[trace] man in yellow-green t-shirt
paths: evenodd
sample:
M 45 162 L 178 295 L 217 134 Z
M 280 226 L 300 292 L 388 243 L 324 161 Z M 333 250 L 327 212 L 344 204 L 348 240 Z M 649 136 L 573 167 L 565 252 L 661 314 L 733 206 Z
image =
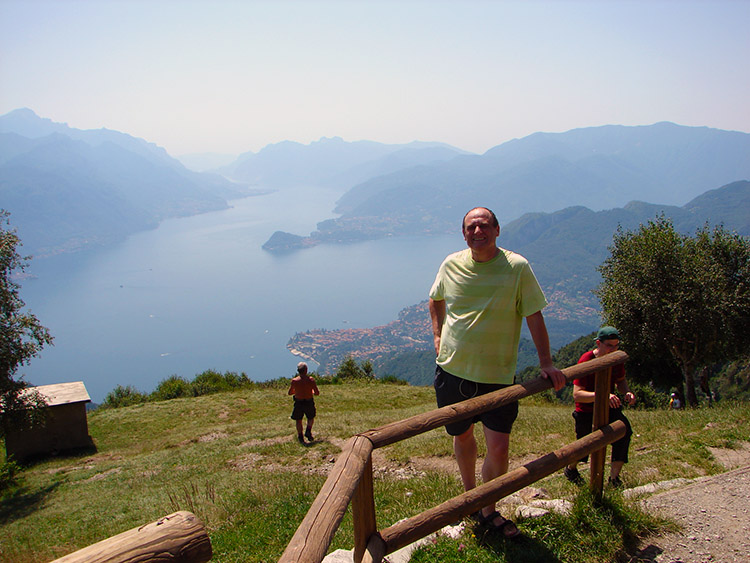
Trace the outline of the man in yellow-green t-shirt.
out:
M 541 310 L 548 304 L 526 258 L 495 246 L 500 229 L 495 213 L 481 206 L 471 210 L 464 218 L 462 229 L 468 248 L 447 257 L 441 265 L 429 295 L 429 304 L 437 360 L 435 384 L 438 407 L 445 406 L 513 384 L 522 322 L 525 318 L 537 350 L 543 377 L 550 379 L 555 389 L 560 389 L 565 383 L 565 376 L 552 363 L 548 336 Z M 446 429 L 453 438 L 454 450 L 465 490 L 476 487 L 475 467 L 477 458 L 477 446 L 473 431 L 474 422 L 481 421 L 488 451 L 482 467 L 482 479 L 486 482 L 507 472 L 510 431 L 518 411 L 518 403 L 514 402 L 471 419 L 446 425 Z M 520 532 L 512 521 L 504 519 L 491 504 L 483 509 L 479 520 L 492 529 L 496 529 L 506 538 L 516 537 Z

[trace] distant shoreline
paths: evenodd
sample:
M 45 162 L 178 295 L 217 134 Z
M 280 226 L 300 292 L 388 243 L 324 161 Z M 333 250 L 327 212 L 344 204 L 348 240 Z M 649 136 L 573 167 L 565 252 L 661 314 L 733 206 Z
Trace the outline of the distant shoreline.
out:
M 308 355 L 303 352 L 292 347 L 288 347 L 290 353 L 294 355 L 302 358 L 309 361 L 319 364 L 319 362 L 313 357 Z

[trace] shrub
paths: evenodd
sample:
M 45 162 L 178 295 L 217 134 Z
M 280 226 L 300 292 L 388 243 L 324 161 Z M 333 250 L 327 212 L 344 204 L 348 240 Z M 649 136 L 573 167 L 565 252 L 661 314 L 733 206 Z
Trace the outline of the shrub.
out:
M 197 375 L 192 382 L 192 392 L 194 396 L 204 395 L 226 391 L 246 386 L 248 387 L 253 384 L 249 379 L 246 374 L 239 375 L 234 372 L 227 372 L 223 375 L 213 370 L 207 370 L 202 373 Z
M 259 382 L 254 382 L 250 381 L 248 384 L 249 387 L 261 389 L 288 389 L 291 383 L 291 379 L 287 377 L 281 377 L 275 379 Z M 314 377 L 318 381 L 319 376 L 315 372 L 311 372 L 310 375 Z
M 650 386 L 635 382 L 631 382 L 629 386 L 636 398 L 635 408 L 646 409 L 667 408 L 669 403 L 669 394 L 664 392 L 659 392 Z
M 20 466 L 12 460 L 4 460 L 0 465 L 0 492 L 8 489 L 15 485 L 17 480 L 17 475 L 20 471 Z
M 408 385 L 408 382 L 393 375 L 386 375 L 378 380 L 383 383 L 401 385 Z
M 350 354 L 339 366 L 335 375 L 339 378 L 345 380 L 357 379 L 372 380 L 375 376 L 372 364 L 369 360 L 363 360 L 360 365 Z
M 151 400 L 160 401 L 183 397 L 189 397 L 193 395 L 193 391 L 190 383 L 183 378 L 173 375 L 168 378 L 159 383 L 159 384 L 150 396 Z
M 146 402 L 148 401 L 148 397 L 131 386 L 124 386 L 119 385 L 106 396 L 104 401 L 101 406 L 105 408 L 116 408 L 123 407 Z
M 192 390 L 192 395 L 197 396 L 206 395 L 228 390 L 231 388 L 222 374 L 213 370 L 206 370 L 194 378 L 191 384 Z

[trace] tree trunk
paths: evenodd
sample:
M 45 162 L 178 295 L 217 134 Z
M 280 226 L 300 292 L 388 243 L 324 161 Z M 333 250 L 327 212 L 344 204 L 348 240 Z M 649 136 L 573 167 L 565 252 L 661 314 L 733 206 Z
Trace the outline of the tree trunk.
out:
M 710 389 L 709 378 L 709 368 L 705 365 L 700 372 L 700 386 L 701 390 L 707 398 L 709 407 L 712 406 L 713 398 L 712 393 Z
M 681 409 L 682 408 L 684 408 L 687 403 L 686 401 L 685 384 L 684 380 L 683 380 L 677 389 L 678 396 L 680 400 Z
M 688 363 L 682 365 L 683 376 L 685 380 L 686 392 L 686 398 L 687 404 L 691 407 L 698 407 L 698 402 L 695 390 L 695 384 L 694 369 L 692 365 Z

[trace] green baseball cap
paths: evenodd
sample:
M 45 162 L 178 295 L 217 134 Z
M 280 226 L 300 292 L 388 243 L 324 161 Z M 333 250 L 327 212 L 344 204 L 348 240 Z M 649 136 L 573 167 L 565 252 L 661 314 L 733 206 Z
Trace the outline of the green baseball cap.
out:
M 603 326 L 596 334 L 596 340 L 620 340 L 620 334 L 615 327 L 611 326 Z
M 602 341 L 607 340 L 615 339 L 620 340 L 619 334 L 616 328 L 611 326 L 604 326 L 599 329 L 597 333 L 596 340 Z

